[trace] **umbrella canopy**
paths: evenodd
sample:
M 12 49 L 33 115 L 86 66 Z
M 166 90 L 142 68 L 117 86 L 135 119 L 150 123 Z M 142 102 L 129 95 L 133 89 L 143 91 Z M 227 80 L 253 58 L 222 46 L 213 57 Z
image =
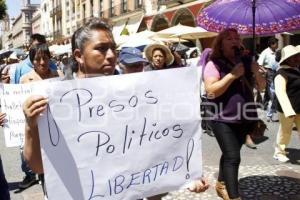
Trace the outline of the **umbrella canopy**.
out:
M 17 56 L 21 56 L 25 55 L 25 53 L 22 49 L 18 48 L 14 48 L 10 49 L 12 52 L 13 53 Z
M 187 40 L 179 38 L 180 37 L 165 36 L 157 34 L 154 35 L 150 38 L 156 41 L 170 43 L 186 42 L 188 42 Z
M 218 32 L 222 31 L 225 28 L 236 28 L 240 34 L 245 35 L 253 34 L 253 24 L 255 24 L 255 34 L 260 35 L 273 34 L 300 29 L 300 0 L 217 0 L 201 11 L 200 15 L 198 17 L 198 25 L 203 28 L 209 31 Z
M 175 37 L 183 39 L 193 40 L 196 39 L 207 38 L 214 37 L 218 35 L 218 33 L 214 32 L 210 32 L 200 27 L 194 27 L 196 28 L 192 31 L 184 33 L 177 33 L 171 36 L 171 37 Z
M 156 33 L 151 31 L 145 30 L 131 35 L 127 37 L 125 42 L 119 45 L 118 49 L 120 49 L 124 47 L 135 47 L 140 49 L 141 51 L 146 45 L 151 44 L 156 42 L 152 39 L 150 38 Z
M 181 43 L 177 43 L 179 44 L 174 45 L 174 50 L 179 53 L 182 54 L 183 54 L 189 50 L 190 48 L 187 46 Z
M 0 51 L 0 56 L 3 57 L 7 57 L 12 53 L 11 49 L 3 49 L 1 50 Z
M 204 9 L 202 11 L 198 17 L 198 25 L 209 31 L 219 32 L 226 28 L 236 28 L 241 35 L 253 35 L 253 58 L 256 53 L 255 44 L 255 39 L 256 35 L 265 35 L 278 33 L 300 29 L 300 0 L 217 0 Z
M 0 51 L 0 57 L 7 57 L 11 55 L 13 53 L 15 53 L 13 54 L 17 56 L 17 57 L 25 55 L 25 53 L 22 49 L 16 48 L 12 48 L 10 49 L 5 49 Z
M 165 38 L 176 37 L 184 39 L 193 39 L 211 37 L 216 36 L 217 34 L 212 32 L 208 32 L 208 31 L 202 28 L 198 27 L 194 27 L 182 25 L 179 23 L 178 25 L 162 30 L 156 33 L 158 37 Z

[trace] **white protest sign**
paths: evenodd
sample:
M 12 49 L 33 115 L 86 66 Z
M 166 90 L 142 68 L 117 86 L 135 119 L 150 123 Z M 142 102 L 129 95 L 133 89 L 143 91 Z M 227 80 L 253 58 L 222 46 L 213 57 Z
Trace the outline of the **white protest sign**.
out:
M 6 113 L 6 120 L 3 129 L 5 137 L 5 143 L 7 147 L 23 146 L 24 142 L 25 122 L 25 118 L 22 107 L 24 101 L 31 95 L 32 95 L 33 89 L 36 85 L 44 84 L 44 82 L 55 81 L 59 78 L 55 78 L 42 81 L 34 82 L 23 84 L 1 84 L 0 90 L 1 92 L 1 112 Z M 43 91 L 39 91 L 39 93 L 43 93 Z
M 14 147 L 22 145 L 24 141 L 25 119 L 22 108 L 23 101 L 32 93 L 32 84 L 3 84 L 1 88 L 2 88 L 1 94 L 1 112 L 6 113 L 6 120 L 3 129 L 5 137 L 5 143 L 7 147 Z
M 48 199 L 79 199 L 132 200 L 174 190 L 202 176 L 200 109 L 199 90 L 199 77 L 196 68 L 182 68 L 124 75 L 56 82 L 48 85 L 49 99 L 49 104 L 48 108 L 39 119 L 39 130 Z

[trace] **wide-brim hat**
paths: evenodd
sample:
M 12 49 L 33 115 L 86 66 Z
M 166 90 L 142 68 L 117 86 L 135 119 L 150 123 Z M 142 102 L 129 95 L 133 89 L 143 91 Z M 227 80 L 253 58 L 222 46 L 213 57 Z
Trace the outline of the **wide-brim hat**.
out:
M 146 58 L 151 62 L 152 62 L 152 58 L 153 50 L 156 49 L 161 49 L 165 52 L 166 58 L 166 65 L 169 65 L 173 63 L 174 61 L 174 57 L 170 50 L 166 45 L 158 43 L 152 43 L 154 44 L 150 44 L 146 46 L 144 50 Z
M 281 51 L 281 61 L 280 59 L 279 64 L 283 63 L 285 60 L 295 55 L 300 53 L 300 48 L 298 47 L 296 47 L 292 45 L 288 45 L 284 47 Z

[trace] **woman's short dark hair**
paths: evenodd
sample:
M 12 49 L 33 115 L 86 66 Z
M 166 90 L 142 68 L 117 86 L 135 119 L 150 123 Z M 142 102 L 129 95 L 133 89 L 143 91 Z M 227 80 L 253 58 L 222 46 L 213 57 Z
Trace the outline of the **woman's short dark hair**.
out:
M 152 57 L 153 55 L 153 53 L 156 51 L 160 51 L 164 56 L 165 58 L 167 53 L 166 51 L 165 53 L 165 50 L 161 48 L 157 47 L 158 48 L 154 48 L 152 52 Z
M 271 37 L 270 39 L 269 37 L 268 44 L 269 47 L 274 44 L 278 43 L 278 39 L 274 37 Z
M 46 40 L 45 36 L 37 33 L 33 34 L 32 34 L 30 38 L 31 42 L 31 43 L 36 40 L 38 41 L 38 43 L 42 44 L 46 44 Z
M 47 44 L 38 44 L 33 46 L 32 46 L 29 51 L 29 58 L 32 63 L 33 63 L 34 57 L 35 59 L 36 54 L 40 53 L 41 55 L 45 55 L 49 58 L 51 58 L 51 55 L 48 47 Z
M 103 19 L 96 18 L 92 18 L 90 21 L 75 31 L 73 35 L 72 36 L 71 42 L 72 48 L 72 52 L 76 49 L 80 49 L 81 52 L 82 50 L 83 52 L 85 43 L 89 40 L 91 36 L 90 31 L 93 30 L 102 30 L 106 31 L 111 34 L 112 39 L 113 37 L 112 32 L 107 20 Z
M 92 30 L 101 30 L 105 31 L 111 35 L 111 38 L 113 38 L 113 35 L 111 31 L 111 27 L 109 24 L 107 19 L 92 18 L 89 22 L 85 24 L 81 27 L 76 30 L 73 34 L 71 40 L 72 51 L 73 53 L 75 49 L 79 49 L 82 53 L 84 51 L 85 43 L 90 39 Z M 78 64 L 73 55 L 70 60 L 70 64 L 72 65 L 72 71 L 75 72 L 78 70 Z

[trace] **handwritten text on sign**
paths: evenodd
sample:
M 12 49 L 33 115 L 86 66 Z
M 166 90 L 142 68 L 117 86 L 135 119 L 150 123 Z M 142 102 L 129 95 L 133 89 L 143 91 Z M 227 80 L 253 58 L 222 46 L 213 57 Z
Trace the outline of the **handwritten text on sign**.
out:
M 7 147 L 23 146 L 24 142 L 25 122 L 25 118 L 22 107 L 23 104 L 26 99 L 33 94 L 34 87 L 38 85 L 42 89 L 41 85 L 46 83 L 61 80 L 58 78 L 52 78 L 45 80 L 37 81 L 24 84 L 1 84 L 0 87 L 1 109 L 1 113 L 6 113 L 6 118 L 5 123 L 3 127 L 5 138 L 5 143 Z M 41 94 L 45 94 L 45 90 L 39 90 L 38 93 Z
M 43 161 L 49 199 L 136 199 L 173 190 L 201 176 L 202 171 L 200 138 L 199 81 L 196 68 L 184 68 L 180 69 L 87 79 L 57 82 L 48 86 L 49 96 L 49 105 L 47 110 L 40 119 L 39 124 Z
M 22 145 L 24 142 L 25 119 L 22 108 L 23 103 L 26 98 L 31 95 L 32 91 L 32 84 L 3 84 L 1 88 L 1 112 L 6 113 L 6 120 L 3 128 L 5 136 L 5 143 L 7 147 L 13 147 Z

